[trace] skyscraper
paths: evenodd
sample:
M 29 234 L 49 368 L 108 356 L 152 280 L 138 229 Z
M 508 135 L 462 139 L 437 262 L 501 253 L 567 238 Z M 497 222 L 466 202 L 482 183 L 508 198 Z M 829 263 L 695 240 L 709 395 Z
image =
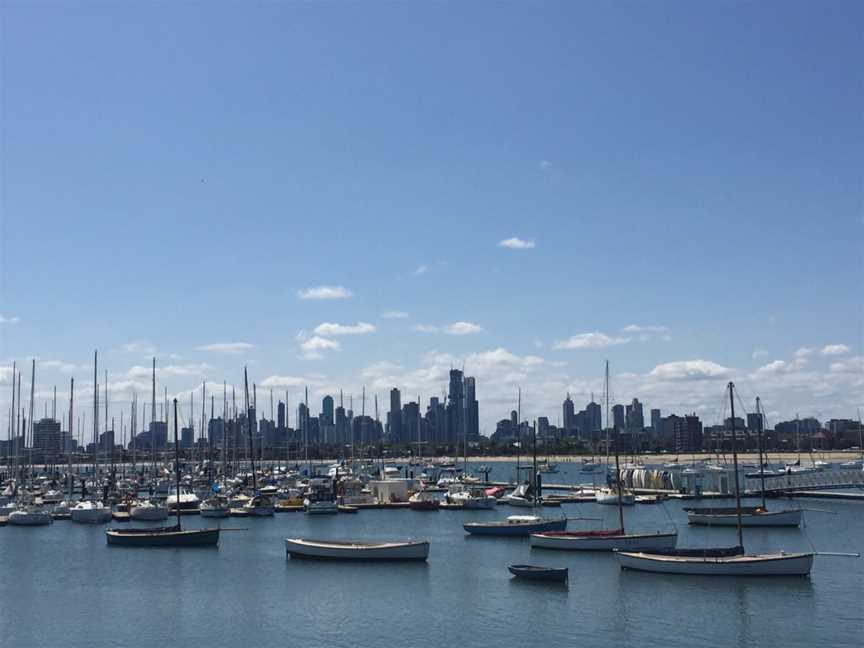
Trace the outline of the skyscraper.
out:
M 280 432 L 286 429 L 286 404 L 280 401 L 277 407 L 277 428 Z
M 449 373 L 449 389 L 447 409 L 448 433 L 448 437 L 447 441 L 450 443 L 456 443 L 461 440 L 465 431 L 464 424 L 464 391 L 463 372 L 452 368 Z
M 626 430 L 631 433 L 641 434 L 644 429 L 644 420 L 642 404 L 638 401 L 635 397 L 630 404 L 626 406 Z
M 334 400 L 330 395 L 326 395 L 322 401 L 322 411 L 321 415 L 322 423 L 328 426 L 334 425 Z
M 625 414 L 624 405 L 617 404 L 612 407 L 613 425 L 614 428 L 622 431 L 626 428 L 625 421 Z
M 476 398 L 476 386 L 474 377 L 465 377 L 465 410 L 467 434 L 469 439 L 477 439 L 479 436 L 479 404 Z
M 402 428 L 401 395 L 400 391 L 394 387 L 390 393 L 390 406 L 389 419 L 390 427 L 389 431 L 390 437 L 393 441 L 398 443 L 402 441 Z
M 651 409 L 651 426 L 653 430 L 653 434 L 655 438 L 656 438 L 662 434 L 662 420 L 661 413 L 660 409 Z
M 576 435 L 575 409 L 574 402 L 572 401 L 569 393 L 567 393 L 565 400 L 563 403 L 563 410 L 562 423 L 566 435 Z

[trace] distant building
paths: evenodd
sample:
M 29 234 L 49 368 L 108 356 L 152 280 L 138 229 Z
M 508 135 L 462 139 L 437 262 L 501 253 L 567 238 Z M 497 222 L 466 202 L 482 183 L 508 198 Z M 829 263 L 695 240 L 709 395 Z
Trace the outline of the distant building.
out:
M 392 441 L 399 444 L 403 441 L 402 432 L 402 418 L 401 395 L 399 389 L 393 388 L 390 392 L 390 409 L 388 421 L 389 425 L 388 433 Z
M 622 430 L 626 429 L 625 410 L 623 405 L 617 404 L 612 407 L 613 422 L 613 426 L 615 429 Z
M 444 406 L 437 397 L 430 398 L 426 414 L 426 423 L 427 437 L 423 441 L 440 444 L 446 443 L 448 436 L 446 411 Z
M 757 433 L 760 428 L 760 418 L 762 422 L 761 426 L 764 431 L 764 415 L 760 413 L 748 413 L 747 416 L 746 426 L 749 431 L 753 433 Z
M 418 426 L 420 423 L 420 410 L 419 403 L 413 402 L 408 402 L 403 407 L 401 420 L 402 430 L 402 438 L 401 442 L 409 444 L 418 442 Z
M 563 429 L 568 436 L 572 436 L 576 435 L 578 431 L 576 423 L 575 408 L 574 404 L 568 392 L 563 403 L 562 421 Z
M 191 449 L 193 445 L 194 441 L 194 431 L 192 427 L 182 427 L 181 432 L 180 445 L 181 449 Z
M 286 416 L 286 404 L 279 400 L 277 407 L 277 427 L 280 431 L 284 431 L 287 427 Z
M 643 433 L 644 429 L 644 422 L 643 409 L 642 405 L 637 398 L 633 398 L 631 404 L 626 406 L 625 417 L 626 429 L 631 435 L 635 434 L 638 435 Z
M 326 395 L 322 401 L 322 411 L 320 417 L 322 424 L 329 426 L 334 426 L 334 400 L 330 395 Z
M 661 413 L 660 409 L 655 408 L 650 410 L 651 418 L 651 425 L 655 439 L 662 435 L 662 426 L 663 426 Z
M 33 449 L 45 455 L 54 454 L 59 454 L 62 450 L 62 443 L 61 426 L 60 422 L 49 418 L 43 418 L 34 424 L 33 429 Z
M 476 385 L 474 377 L 465 377 L 465 408 L 466 426 L 468 438 L 475 440 L 479 437 L 479 404 L 476 395 Z
M 449 375 L 450 377 L 447 409 L 448 433 L 447 443 L 455 444 L 460 441 L 465 433 L 464 389 L 463 372 L 455 369 L 451 369 Z

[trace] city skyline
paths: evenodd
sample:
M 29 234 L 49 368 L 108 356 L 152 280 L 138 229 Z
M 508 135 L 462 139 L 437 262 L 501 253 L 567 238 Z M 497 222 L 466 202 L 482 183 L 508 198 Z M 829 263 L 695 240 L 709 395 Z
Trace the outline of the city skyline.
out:
M 602 392 L 603 362 L 610 359 L 616 400 L 719 419 L 723 385 L 731 378 L 749 401 L 761 395 L 770 419 L 852 417 L 864 403 L 864 344 L 860 295 L 862 219 L 859 170 L 864 166 L 856 21 L 794 2 L 783 5 L 781 28 L 774 6 L 676 6 L 674 22 L 657 7 L 566 3 L 489 12 L 478 6 L 266 6 L 248 14 L 226 5 L 212 7 L 204 21 L 194 7 L 173 6 L 169 22 L 158 7 L 106 7 L 98 13 L 22 2 L 4 7 L 2 202 L 0 206 L 0 413 L 9 408 L 11 364 L 37 356 L 37 392 L 67 391 L 70 374 L 86 395 L 92 349 L 102 349 L 111 402 L 130 401 L 132 387 L 146 394 L 151 355 L 158 355 L 161 382 L 175 395 L 224 378 L 238 385 L 245 364 L 261 388 L 313 393 L 377 393 L 383 408 L 394 385 L 411 399 L 446 393 L 450 367 L 476 377 L 481 429 L 488 435 L 522 390 L 526 417 L 554 416 L 566 392 L 580 399 Z

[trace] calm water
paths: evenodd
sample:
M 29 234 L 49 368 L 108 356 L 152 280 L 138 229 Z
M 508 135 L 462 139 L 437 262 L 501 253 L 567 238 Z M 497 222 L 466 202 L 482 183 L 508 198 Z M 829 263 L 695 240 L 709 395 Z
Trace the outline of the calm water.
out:
M 59 522 L 44 528 L 0 528 L 0 622 L 4 647 L 186 645 L 204 640 L 211 646 L 339 646 L 378 645 L 445 646 L 470 644 L 480 646 L 536 645 L 542 642 L 596 646 L 663 646 L 686 639 L 707 645 L 860 646 L 864 635 L 864 560 L 817 557 L 810 579 L 741 579 L 661 576 L 620 571 L 614 555 L 532 551 L 524 539 L 468 538 L 460 525 L 468 520 L 502 518 L 512 511 L 504 505 L 495 511 L 362 511 L 355 515 L 311 517 L 292 512 L 265 519 L 229 519 L 220 522 L 227 527 L 250 527 L 248 532 L 224 533 L 218 549 L 126 549 L 106 546 L 103 528 Z M 862 504 L 808 500 L 802 506 L 835 510 L 838 514 L 808 513 L 806 530 L 749 531 L 744 538 L 749 550 L 806 550 L 812 541 L 819 550 L 852 552 L 864 549 L 864 509 Z M 425 538 L 432 543 L 428 564 L 357 565 L 287 560 L 284 537 L 324 538 Z M 628 508 L 625 516 L 631 530 L 678 527 L 681 545 L 734 544 L 734 529 L 688 529 L 681 502 Z M 506 568 L 511 562 L 569 566 L 571 578 L 569 588 L 512 580 Z M 613 524 L 616 509 L 584 504 L 561 507 L 568 517 L 605 517 Z M 580 481 L 575 465 L 562 467 L 562 474 L 545 476 L 549 482 Z M 600 522 L 574 521 L 569 528 L 596 527 Z M 187 516 L 183 524 L 219 523 Z M 498 466 L 493 477 L 505 478 L 509 467 Z

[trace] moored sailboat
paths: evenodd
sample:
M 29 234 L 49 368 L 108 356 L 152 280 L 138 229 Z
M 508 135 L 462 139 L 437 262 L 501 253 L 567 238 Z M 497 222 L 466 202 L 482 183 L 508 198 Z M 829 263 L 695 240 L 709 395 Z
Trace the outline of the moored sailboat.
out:
M 807 576 L 811 571 L 814 553 L 808 552 L 753 554 L 746 554 L 744 549 L 741 510 L 734 403 L 734 385 L 730 381 L 728 385 L 730 402 L 733 461 L 735 474 L 735 486 L 738 545 L 734 547 L 695 549 L 673 549 L 662 551 L 616 552 L 622 569 L 670 574 L 691 575 L 740 576 Z
M 787 509 L 776 511 L 768 511 L 765 493 L 765 462 L 763 458 L 763 417 L 761 411 L 760 397 L 756 397 L 756 406 L 758 442 L 760 488 L 762 503 L 759 507 L 720 508 L 712 507 L 693 507 L 684 509 L 688 516 L 688 523 L 692 525 L 713 526 L 735 526 L 740 523 L 744 527 L 782 527 L 799 526 L 802 519 L 802 511 L 798 509 Z
M 530 547 L 535 548 L 579 551 L 650 550 L 675 548 L 677 541 L 677 532 L 663 532 L 631 534 L 625 533 L 623 507 L 626 503 L 626 496 L 620 478 L 620 456 L 618 431 L 615 427 L 614 435 L 616 487 L 614 492 L 610 489 L 604 489 L 614 496 L 614 503 L 618 505 L 619 528 L 581 531 L 558 531 L 530 534 Z M 607 361 L 605 381 L 607 426 L 609 421 L 609 366 Z
M 169 527 L 143 528 L 111 529 L 106 530 L 106 538 L 109 545 L 132 547 L 160 547 L 217 546 L 221 529 L 217 528 L 191 529 L 182 530 L 180 508 L 176 507 L 177 520 L 175 525 Z M 179 443 L 177 431 L 177 399 L 174 399 L 174 436 L 176 491 L 178 501 L 180 493 L 180 474 Z

